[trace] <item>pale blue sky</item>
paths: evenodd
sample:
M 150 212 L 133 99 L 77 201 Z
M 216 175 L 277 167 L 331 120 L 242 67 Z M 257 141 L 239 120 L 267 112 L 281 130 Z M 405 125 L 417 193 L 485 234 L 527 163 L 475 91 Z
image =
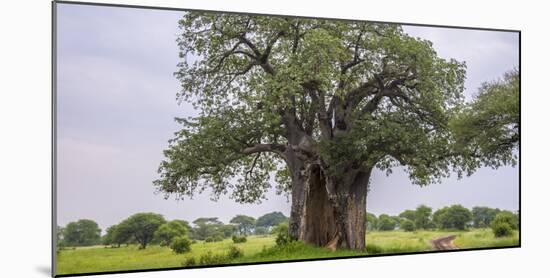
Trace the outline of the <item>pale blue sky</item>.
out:
M 157 178 L 157 169 L 168 140 L 179 127 L 172 118 L 189 116 L 195 113 L 189 104 L 177 105 L 175 97 L 180 85 L 173 76 L 178 60 L 178 51 L 175 41 L 178 32 L 177 23 L 183 12 L 58 4 L 58 139 L 58 224 L 62 225 L 81 218 L 95 219 L 103 229 L 137 212 L 151 211 L 163 214 L 168 219 L 176 218 L 190 220 L 203 216 L 216 216 L 226 222 L 235 214 L 247 214 L 256 217 L 275 210 L 288 214 L 290 205 L 284 197 L 269 193 L 268 200 L 259 205 L 240 205 L 225 197 L 216 202 L 210 201 L 208 195 L 198 196 L 192 200 L 177 201 L 173 199 L 165 200 L 162 194 L 155 196 L 152 181 Z M 380 172 L 374 172 L 367 208 L 369 212 L 395 214 L 423 203 L 436 208 L 456 203 L 469 207 L 480 205 L 516 210 L 519 202 L 519 173 L 517 168 L 506 167 L 498 170 L 481 169 L 471 177 L 460 180 L 453 178 L 422 188 L 411 184 L 404 172 L 397 168 L 390 177 Z M 469 97 L 483 81 L 495 79 L 519 63 L 518 35 L 513 33 L 405 26 L 405 32 L 431 40 L 440 55 L 466 61 L 468 66 L 466 86 L 466 93 Z

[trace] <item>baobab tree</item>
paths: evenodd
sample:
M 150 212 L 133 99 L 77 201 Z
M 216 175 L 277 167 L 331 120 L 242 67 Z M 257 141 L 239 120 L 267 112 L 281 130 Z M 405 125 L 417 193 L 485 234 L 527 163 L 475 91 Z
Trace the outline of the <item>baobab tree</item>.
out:
M 183 86 L 177 96 L 178 100 L 192 103 L 200 115 L 194 117 L 176 119 L 182 126 L 171 141 L 159 168 L 160 177 L 154 183 L 158 191 L 181 198 L 209 189 L 213 195 L 230 194 L 237 202 L 246 203 L 260 202 L 271 185 L 270 177 L 275 176 L 277 191 L 291 194 L 290 237 L 317 245 L 335 248 L 363 249 L 365 245 L 366 198 L 373 169 L 388 171 L 397 166 L 404 166 L 413 183 L 427 185 L 448 176 L 453 171 L 471 170 L 467 162 L 475 157 L 465 155 L 455 147 L 453 132 L 449 126 L 450 117 L 463 106 L 464 63 L 440 58 L 429 41 L 407 35 L 399 25 L 351 21 L 189 12 L 179 22 L 181 33 L 178 39 L 181 61 L 175 74 Z

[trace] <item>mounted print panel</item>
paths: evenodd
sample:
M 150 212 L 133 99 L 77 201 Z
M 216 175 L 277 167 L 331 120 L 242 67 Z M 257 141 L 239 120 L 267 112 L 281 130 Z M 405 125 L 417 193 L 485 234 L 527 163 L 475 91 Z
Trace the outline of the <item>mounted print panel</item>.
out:
M 211 267 L 266 263 L 520 247 L 520 31 L 285 16 L 63 2 L 54 2 L 54 202 L 53 276 Z

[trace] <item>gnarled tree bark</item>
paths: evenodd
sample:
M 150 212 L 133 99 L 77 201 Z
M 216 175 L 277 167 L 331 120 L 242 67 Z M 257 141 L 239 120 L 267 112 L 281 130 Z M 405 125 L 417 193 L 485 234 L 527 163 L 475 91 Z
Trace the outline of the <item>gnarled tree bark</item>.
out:
M 319 164 L 310 164 L 302 168 L 302 175 L 298 180 L 293 180 L 291 217 L 289 227 L 290 235 L 294 238 L 318 246 L 325 246 L 333 250 L 343 248 L 361 250 L 365 249 L 365 220 L 367 191 L 371 169 L 360 170 L 354 170 L 337 177 L 327 176 Z

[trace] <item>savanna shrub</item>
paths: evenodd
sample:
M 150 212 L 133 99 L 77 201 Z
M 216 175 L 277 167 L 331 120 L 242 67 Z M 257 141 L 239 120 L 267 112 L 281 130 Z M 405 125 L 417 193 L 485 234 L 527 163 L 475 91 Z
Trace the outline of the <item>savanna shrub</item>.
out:
M 175 253 L 180 254 L 185 253 L 191 251 L 191 242 L 187 237 L 183 236 L 178 236 L 173 239 L 171 244 L 170 247 Z
M 416 230 L 416 228 L 414 222 L 410 220 L 406 219 L 402 221 L 401 220 L 400 227 L 401 229 L 408 232 L 412 232 L 412 231 Z
M 231 246 L 228 253 L 227 254 L 228 259 L 230 260 L 242 257 L 244 256 L 244 252 L 239 248 L 235 246 Z
M 491 223 L 491 227 L 494 223 L 507 223 L 513 231 L 518 229 L 518 221 L 517 216 L 512 213 L 507 211 L 504 211 L 497 214 Z
M 277 235 L 276 238 L 276 244 L 280 246 L 281 245 L 285 245 L 292 241 L 292 240 L 288 232 L 288 223 L 280 223 L 278 226 L 273 229 L 275 234 Z
M 247 242 L 247 240 L 246 236 L 234 236 L 236 235 L 232 236 L 232 241 L 235 243 L 243 243 Z
M 491 226 L 492 229 L 495 237 L 501 237 L 510 236 L 513 234 L 513 230 L 511 226 L 508 223 L 504 222 L 493 222 Z
M 379 246 L 374 244 L 366 244 L 366 250 L 368 254 L 378 254 L 383 253 L 383 249 Z
M 205 241 L 206 242 L 218 242 L 223 240 L 223 237 L 220 235 L 217 234 L 206 238 Z
M 196 266 L 196 261 L 194 257 L 190 257 L 183 261 L 182 266 L 186 267 L 195 266 Z
M 200 257 L 199 262 L 200 265 L 218 265 L 227 263 L 229 260 L 228 256 L 221 254 L 214 254 L 210 251 L 208 251 L 208 252 Z

